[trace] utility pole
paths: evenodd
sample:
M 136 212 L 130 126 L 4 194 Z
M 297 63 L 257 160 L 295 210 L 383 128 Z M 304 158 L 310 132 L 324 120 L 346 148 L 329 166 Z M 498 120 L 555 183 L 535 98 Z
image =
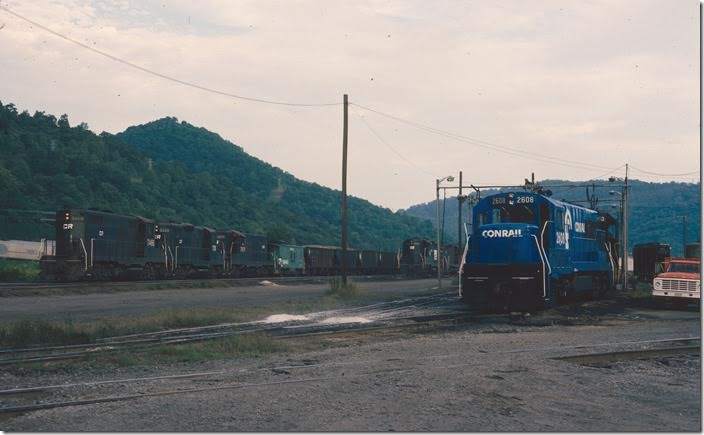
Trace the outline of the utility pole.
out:
M 628 267 L 628 162 L 625 166 L 625 175 L 624 184 L 625 184 L 622 197 L 623 199 L 623 289 L 627 291 L 628 285 L 627 277 Z
M 436 178 L 436 234 L 437 238 L 436 255 L 437 276 L 438 282 L 438 289 L 442 289 L 442 279 L 440 263 L 441 248 L 440 246 L 441 240 L 440 217 L 440 211 L 439 196 L 440 186 L 441 180 Z
M 463 177 L 462 171 L 459 171 L 459 182 L 458 205 L 458 253 L 461 253 L 463 246 L 462 217 L 462 204 L 463 200 L 462 195 L 462 183 Z
M 341 277 L 343 286 L 347 284 L 347 250 L 348 246 L 347 219 L 347 158 L 348 136 L 348 94 L 343 94 L 343 139 L 342 162 L 342 187 L 341 210 L 341 252 L 342 256 L 341 261 Z
M 454 182 L 454 176 L 447 176 L 441 179 L 436 179 L 436 221 L 437 247 L 436 251 L 437 255 L 436 262 L 437 269 L 438 287 L 440 290 L 442 287 L 442 258 L 441 235 L 441 225 L 440 208 L 439 197 L 440 185 L 443 181 Z M 443 224 L 444 227 L 444 221 Z

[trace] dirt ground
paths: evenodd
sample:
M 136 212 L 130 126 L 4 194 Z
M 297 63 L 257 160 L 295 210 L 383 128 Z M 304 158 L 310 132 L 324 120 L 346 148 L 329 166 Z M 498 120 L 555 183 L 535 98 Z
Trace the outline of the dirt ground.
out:
M 327 283 L 314 284 L 258 285 L 216 288 L 186 288 L 72 295 L 20 297 L 0 297 L 0 319 L 4 322 L 27 319 L 90 321 L 106 317 L 129 316 L 137 316 L 163 309 L 202 308 L 230 308 L 283 304 L 289 302 L 317 301 L 330 287 Z M 370 281 L 357 282 L 357 286 L 370 296 L 389 297 L 417 294 L 427 292 L 438 285 L 435 279 L 414 280 Z M 450 288 L 447 279 L 446 284 Z
M 56 400 L 217 387 L 213 390 L 38 411 L 0 418 L 0 429 L 11 431 L 700 431 L 701 369 L 699 353 L 620 359 L 601 364 L 585 365 L 558 357 L 622 350 L 638 350 L 648 346 L 640 341 L 700 337 L 699 311 L 634 308 L 614 301 L 583 304 L 538 315 L 525 322 L 511 322 L 504 316 L 443 329 L 409 332 L 353 333 L 290 339 L 292 351 L 256 359 L 238 359 L 190 364 L 125 368 L 110 372 L 102 371 L 31 376 L 1 376 L 5 388 L 104 379 L 119 379 L 216 370 L 225 372 L 200 378 L 87 386 L 61 392 Z

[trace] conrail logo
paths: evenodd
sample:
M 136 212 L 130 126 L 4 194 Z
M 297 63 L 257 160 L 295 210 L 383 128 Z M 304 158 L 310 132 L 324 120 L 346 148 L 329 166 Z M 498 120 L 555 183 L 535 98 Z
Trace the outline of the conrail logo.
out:
M 522 237 L 522 229 L 512 229 L 508 230 L 504 229 L 502 230 L 483 230 L 481 233 L 482 237 L 492 238 L 501 237 L 499 238 L 518 237 Z

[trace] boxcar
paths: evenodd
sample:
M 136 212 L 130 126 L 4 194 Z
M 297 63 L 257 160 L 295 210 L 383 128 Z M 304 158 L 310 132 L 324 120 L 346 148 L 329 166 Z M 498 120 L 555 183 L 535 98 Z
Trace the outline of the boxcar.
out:
M 480 200 L 473 208 L 472 247 L 460 267 L 460 294 L 466 302 L 480 309 L 529 311 L 552 305 L 579 293 L 604 294 L 614 283 L 616 264 L 614 245 L 615 220 L 611 216 L 587 208 L 557 200 L 534 192 L 508 192 L 488 196 Z
M 647 243 L 643 244 L 638 244 L 633 247 L 633 266 L 634 276 L 638 281 L 643 282 L 651 283 L 655 275 L 661 271 L 658 268 L 666 258 L 670 256 L 671 247 L 667 244 L 657 243 Z
M 304 247 L 283 243 L 277 242 L 269 244 L 269 251 L 272 259 L 274 275 L 302 275 L 305 269 L 304 254 Z

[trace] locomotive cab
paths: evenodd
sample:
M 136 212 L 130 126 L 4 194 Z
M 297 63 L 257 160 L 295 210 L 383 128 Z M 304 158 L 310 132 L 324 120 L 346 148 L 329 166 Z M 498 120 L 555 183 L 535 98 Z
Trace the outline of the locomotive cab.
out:
M 550 235 L 545 229 L 550 221 L 549 207 L 542 203 L 541 195 L 525 192 L 517 193 L 493 195 L 482 200 L 475 208 L 472 239 L 473 246 L 462 268 L 461 285 L 462 296 L 465 301 L 478 308 L 504 310 L 519 307 L 534 309 L 549 301 L 546 280 L 547 270 L 545 257 L 551 241 Z
M 461 267 L 460 294 L 465 301 L 476 308 L 503 311 L 509 310 L 528 311 L 551 306 L 561 299 L 582 293 L 601 295 L 611 288 L 615 277 L 614 238 L 611 233 L 616 222 L 610 216 L 578 205 L 556 200 L 535 192 L 509 192 L 489 196 L 479 201 L 473 209 L 472 249 L 468 252 Z
M 43 256 L 40 260 L 40 266 L 43 279 L 60 279 L 75 280 L 82 276 L 87 267 L 87 250 L 85 247 L 85 243 L 80 236 L 83 226 L 83 217 L 78 213 L 74 213 L 71 209 L 58 210 L 55 217 L 55 230 L 56 236 L 55 255 L 51 256 Z

